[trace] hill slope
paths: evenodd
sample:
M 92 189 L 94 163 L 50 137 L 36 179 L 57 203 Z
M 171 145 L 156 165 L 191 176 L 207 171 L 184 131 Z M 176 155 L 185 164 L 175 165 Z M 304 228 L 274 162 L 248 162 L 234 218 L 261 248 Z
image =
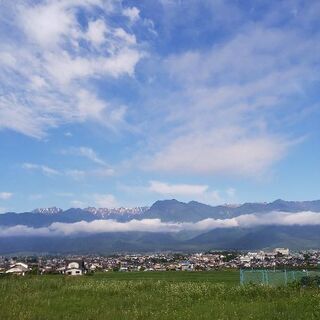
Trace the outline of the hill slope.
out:
M 139 231 L 99 233 L 91 234 L 80 232 L 71 236 L 58 235 L 42 236 L 14 236 L 9 233 L 0 236 L 0 254 L 4 254 L 20 252 L 73 253 L 103 253 L 149 251 L 161 251 L 166 250 L 179 251 L 217 249 L 258 249 L 282 246 L 297 249 L 320 248 L 320 225 L 304 226 L 293 225 L 289 226 L 271 225 L 247 228 L 218 228 L 208 231 L 187 229 L 179 232 L 143 232 Z M 287 212 L 296 212 L 307 211 L 320 212 L 320 200 L 299 202 L 277 200 L 270 203 L 246 203 L 237 207 L 226 206 L 211 206 L 193 201 L 185 203 L 174 200 L 156 201 L 149 209 L 138 214 L 130 214 L 130 209 L 127 213 L 119 214 L 110 212 L 106 215 L 99 215 L 84 209 L 71 209 L 64 211 L 57 210 L 53 213 L 49 210 L 20 213 L 8 213 L 0 215 L 0 231 L 10 227 L 21 225 L 33 228 L 47 227 L 56 222 L 66 223 L 70 224 L 81 221 L 89 222 L 98 219 L 112 219 L 123 222 L 146 219 L 159 219 L 163 222 L 173 222 L 177 224 L 183 223 L 190 224 L 208 218 L 225 219 L 247 214 L 263 215 L 272 211 Z

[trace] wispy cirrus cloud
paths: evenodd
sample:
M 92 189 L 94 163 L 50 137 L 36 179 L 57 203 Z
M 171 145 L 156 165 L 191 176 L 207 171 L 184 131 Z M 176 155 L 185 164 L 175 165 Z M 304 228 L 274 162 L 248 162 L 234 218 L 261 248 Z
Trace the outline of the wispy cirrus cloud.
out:
M 208 189 L 210 187 L 207 185 L 182 184 L 171 184 L 163 182 L 157 181 L 150 181 L 149 191 L 154 192 L 164 195 L 189 195 L 187 196 L 201 195 L 205 193 Z
M 70 147 L 69 149 L 65 149 L 61 151 L 62 154 L 67 155 L 71 155 L 83 157 L 88 159 L 92 161 L 97 164 L 102 165 L 106 165 L 106 162 L 100 158 L 97 154 L 92 148 L 82 146 L 80 147 Z
M 18 178 L 17 186 L 26 178 L 25 174 L 17 175 L 9 168 L 12 163 L 22 163 L 21 156 L 26 153 L 10 150 L 11 138 L 17 149 L 34 151 L 34 155 L 41 154 L 48 162 L 29 157 L 25 170 L 56 178 L 51 188 L 59 188 L 60 183 L 70 190 L 80 190 L 84 194 L 115 194 L 120 203 L 149 203 L 160 198 L 177 198 L 183 201 L 195 200 L 207 203 L 231 202 L 235 195 L 234 190 L 226 190 L 227 186 L 236 186 L 243 201 L 275 197 L 275 192 L 283 193 L 277 197 L 292 197 L 293 188 L 287 188 L 288 181 L 294 179 L 298 163 L 303 159 L 299 175 L 306 178 L 303 197 L 316 197 L 311 177 L 313 169 L 308 167 L 312 140 L 318 136 L 319 90 L 319 4 L 317 0 L 303 2 L 299 0 L 243 3 L 236 1 L 183 1 L 156 0 L 152 1 L 84 0 L 6 0 L 0 2 L 0 97 L 0 129 L 3 136 L 1 145 L 8 155 L 1 159 L 1 169 L 5 180 Z M 30 194 L 42 192 L 36 178 L 30 181 Z M 127 186 L 128 193 L 113 189 L 121 184 Z M 262 188 L 256 188 L 256 180 L 269 182 Z M 62 149 L 67 150 L 69 159 L 54 151 Z M 24 205 L 22 195 L 16 204 L 22 209 Z M 274 174 L 281 183 L 269 181 Z M 28 137 L 43 139 L 36 142 Z M 56 198 L 64 207 L 63 199 Z M 297 146 L 300 152 L 291 152 Z M 71 159 L 71 153 L 80 158 Z M 109 185 L 101 183 L 104 177 Z M 29 136 L 24 137 L 11 131 Z
M 224 175 L 248 177 L 258 177 L 265 174 L 278 162 L 286 156 L 292 147 L 303 140 L 303 135 L 294 133 L 287 120 L 293 114 L 301 114 L 301 110 L 307 108 L 303 93 L 313 86 L 315 79 L 319 79 L 319 33 L 307 31 L 307 25 L 315 27 L 315 20 L 291 14 L 289 9 L 284 15 L 287 25 L 282 21 L 284 17 L 276 14 L 277 10 L 273 5 L 258 19 L 236 4 L 221 4 L 206 1 L 201 5 L 194 0 L 189 4 L 194 10 L 188 11 L 181 3 L 164 1 L 163 5 L 165 10 L 164 25 L 166 37 L 178 37 L 169 32 L 176 29 L 179 15 L 186 14 L 186 20 L 183 25 L 190 34 L 197 33 L 201 39 L 202 33 L 192 28 L 192 23 L 196 21 L 197 14 L 190 14 L 205 7 L 206 13 L 213 21 L 212 29 L 207 30 L 205 24 L 203 35 L 212 32 L 212 37 L 208 36 L 208 45 L 204 46 L 201 42 L 190 49 L 184 41 L 180 44 L 187 47 L 167 56 L 162 62 L 161 67 L 167 75 L 166 82 L 161 82 L 161 89 L 154 86 L 155 90 L 168 93 L 155 100 L 153 96 L 150 102 L 157 110 L 157 116 L 163 119 L 162 123 L 153 122 L 150 129 L 152 139 L 146 143 L 150 156 L 142 156 L 143 167 L 153 171 L 200 175 Z M 229 36 L 215 41 L 214 31 L 224 29 Z M 311 8 L 317 9 L 318 4 L 312 0 L 302 11 L 310 16 Z M 282 5 L 278 7 L 298 7 L 299 3 Z M 219 19 L 227 15 L 228 19 L 223 23 Z M 197 42 L 196 35 L 190 42 Z M 153 67 L 157 70 L 158 63 Z
M 111 177 L 115 175 L 115 170 L 111 168 L 100 168 L 96 169 L 90 169 L 86 170 L 76 169 L 68 169 L 64 171 L 65 175 L 72 178 L 77 181 L 83 180 L 83 179 L 91 177 L 100 178 L 104 178 Z
M 80 123 L 89 120 L 114 129 L 117 123 L 124 124 L 125 109 L 123 105 L 117 105 L 102 99 L 91 84 L 92 79 L 96 80 L 102 77 L 110 77 L 116 79 L 122 76 L 132 77 L 137 63 L 143 55 L 142 51 L 136 41 L 135 35 L 125 30 L 126 26 L 125 21 L 120 22 L 116 27 L 109 22 L 113 14 L 138 19 L 138 15 L 133 6 L 129 11 L 119 2 L 111 0 L 105 1 L 96 0 L 84 1 L 44 1 L 34 2 L 26 0 L 17 3 L 1 2 L 1 11 L 6 12 L 0 19 L 1 30 L 0 39 L 2 44 L 0 52 L 0 67 L 1 73 L 0 80 L 3 91 L 0 100 L 0 128 L 7 128 L 37 138 L 42 138 L 49 129 L 67 123 Z M 83 12 L 86 20 L 84 24 L 79 20 L 78 12 Z
M 74 179 L 75 180 L 79 181 L 89 177 L 98 177 L 102 178 L 106 177 L 110 177 L 115 175 L 115 169 L 113 168 L 96 153 L 92 148 L 82 146 L 80 147 L 69 147 L 71 148 L 61 150 L 62 155 L 68 155 L 81 157 L 85 158 L 89 160 L 98 166 L 97 168 L 85 169 L 87 170 L 79 169 L 69 169 L 65 170 L 65 175 Z
M 104 178 L 113 176 L 115 173 L 114 169 L 107 167 L 92 169 L 83 170 L 81 169 L 70 169 L 58 170 L 48 166 L 47 165 L 30 163 L 23 163 L 22 168 L 29 171 L 39 172 L 44 175 L 50 177 L 57 176 L 61 176 L 70 177 L 77 181 L 90 177 Z
M 50 176 L 56 176 L 61 174 L 61 172 L 57 170 L 42 164 L 27 163 L 23 163 L 22 166 L 22 168 L 30 171 L 38 171 L 45 175 Z

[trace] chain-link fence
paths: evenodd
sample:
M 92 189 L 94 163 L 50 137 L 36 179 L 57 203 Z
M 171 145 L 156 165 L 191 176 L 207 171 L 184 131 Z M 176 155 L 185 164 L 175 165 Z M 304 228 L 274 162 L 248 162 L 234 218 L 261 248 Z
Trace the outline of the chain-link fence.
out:
M 306 271 L 308 270 L 297 271 L 289 270 L 291 271 L 283 270 L 259 270 L 253 269 L 251 270 L 240 270 L 240 284 L 244 285 L 245 284 L 262 284 L 276 286 L 286 285 L 291 282 L 297 281 L 301 281 L 302 278 L 307 277 L 311 277 L 320 276 L 320 271 Z

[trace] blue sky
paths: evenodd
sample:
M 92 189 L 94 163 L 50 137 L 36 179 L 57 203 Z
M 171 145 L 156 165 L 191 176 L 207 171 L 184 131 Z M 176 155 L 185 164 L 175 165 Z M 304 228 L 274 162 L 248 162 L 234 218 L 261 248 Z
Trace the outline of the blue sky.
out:
M 114 0 L 14 1 L 4 0 L 0 5 L 0 211 L 24 211 L 39 207 L 56 206 L 64 208 L 93 206 L 104 207 L 151 205 L 155 200 L 173 198 L 185 201 L 196 200 L 211 204 L 269 201 L 279 198 L 291 200 L 319 199 L 320 159 L 319 93 L 320 75 L 320 1 L 250 1 L 194 0 L 122 1 Z

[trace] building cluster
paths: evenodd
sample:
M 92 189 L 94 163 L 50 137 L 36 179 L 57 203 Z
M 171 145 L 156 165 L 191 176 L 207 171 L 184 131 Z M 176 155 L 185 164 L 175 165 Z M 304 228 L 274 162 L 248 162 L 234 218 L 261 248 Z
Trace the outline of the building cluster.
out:
M 110 256 L 42 257 L 0 257 L 0 274 L 8 274 L 25 275 L 26 273 L 43 274 L 53 274 L 82 275 L 86 273 L 101 272 L 129 272 L 174 271 L 207 271 L 221 269 L 265 268 L 281 268 L 292 269 L 315 268 L 320 267 L 320 250 L 292 252 L 285 248 L 277 248 L 271 251 L 241 252 L 222 251 L 218 252 L 194 253 L 190 254 L 172 253 L 136 254 L 114 255 Z

